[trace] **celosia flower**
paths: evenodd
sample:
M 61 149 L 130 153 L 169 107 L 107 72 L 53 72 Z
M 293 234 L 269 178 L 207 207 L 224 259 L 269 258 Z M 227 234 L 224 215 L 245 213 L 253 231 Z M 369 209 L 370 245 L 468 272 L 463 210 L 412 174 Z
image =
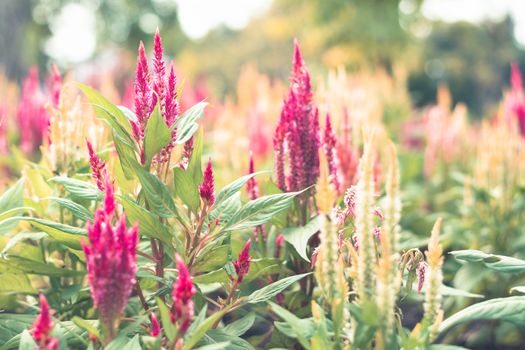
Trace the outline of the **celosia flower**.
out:
M 278 258 L 280 255 L 284 242 L 284 238 L 283 234 L 280 233 L 276 238 L 275 245 L 274 257 Z
M 352 186 L 347 189 L 343 200 L 344 208 L 338 211 L 337 217 L 339 225 L 343 225 L 347 218 L 355 218 L 356 200 L 356 194 L 357 190 L 356 186 Z
M 192 298 L 196 291 L 196 289 L 194 285 L 190 274 L 184 262 L 180 256 L 176 253 L 175 258 L 178 272 L 178 276 L 175 282 L 173 283 L 172 298 L 173 303 L 171 311 L 171 319 L 172 323 L 178 322 L 179 327 L 179 331 L 182 335 L 186 332 L 190 325 L 194 315 L 194 304 Z
M 6 108 L 2 105 L 0 105 L 0 154 L 4 154 L 8 153 L 9 145 L 7 137 L 7 115 Z
M 102 161 L 94 151 L 92 144 L 87 139 L 86 142 L 89 154 L 89 159 L 92 172 L 92 177 L 95 181 L 98 187 L 101 191 L 105 191 L 105 184 L 107 181 L 107 174 L 106 165 L 105 161 Z
M 155 313 L 151 313 L 150 316 L 151 327 L 150 334 L 151 336 L 156 337 L 160 334 L 160 326 L 157 318 Z
M 427 266 L 427 265 L 424 261 L 420 261 L 417 267 L 417 276 L 418 280 L 417 291 L 420 294 L 424 284 Z
M 373 136 L 365 143 L 363 155 L 361 159 L 359 167 L 360 171 L 360 178 L 357 185 L 356 198 L 356 215 L 355 220 L 356 234 L 358 238 L 359 248 L 358 273 L 356 287 L 360 299 L 364 302 L 372 297 L 375 286 L 375 252 L 373 236 L 373 221 L 374 193 L 375 187 L 374 182 L 373 159 Z
M 40 312 L 37 317 L 33 325 L 32 334 L 33 338 L 37 344 L 37 350 L 54 350 L 58 349 L 59 342 L 57 338 L 53 338 L 51 335 L 51 331 L 53 327 L 53 323 L 50 312 L 51 312 L 50 308 L 44 295 L 40 294 L 39 298 L 41 307 Z
M 248 272 L 250 267 L 251 257 L 249 251 L 251 243 L 251 239 L 249 239 L 246 243 L 243 249 L 239 255 L 237 260 L 233 263 L 237 276 L 237 282 L 240 284 Z
M 340 179 L 341 177 L 339 165 L 339 160 L 337 152 L 337 140 L 334 131 L 333 131 L 329 114 L 327 114 L 326 117 L 325 128 L 323 138 L 323 148 L 328 164 L 330 176 L 330 181 L 338 194 L 341 190 L 341 183 Z
M 248 197 L 250 200 L 254 200 L 258 198 L 259 196 L 259 189 L 258 184 L 254 176 L 247 181 L 246 185 L 247 189 Z M 250 150 L 249 169 L 249 170 L 248 174 L 252 174 L 255 172 L 253 156 L 253 154 Z
M 426 254 L 428 266 L 428 271 L 426 276 L 425 289 L 424 316 L 422 322 L 423 325 L 431 329 L 429 337 L 431 342 L 435 337 L 436 329 L 441 321 L 443 311 L 441 305 L 442 296 L 441 293 L 441 288 L 443 277 L 442 273 L 443 255 L 443 249 L 439 241 L 439 237 L 442 219 L 438 218 L 433 227 Z
M 17 119 L 20 135 L 20 142 L 21 148 L 24 152 L 29 153 L 36 151 L 41 144 L 47 132 L 49 123 L 49 118 L 44 106 L 44 100 L 43 95 L 39 87 L 38 70 L 36 67 L 32 67 L 23 83 L 21 98 L 18 106 L 17 115 Z
M 139 48 L 139 52 L 137 60 L 137 64 L 134 87 L 135 91 L 134 103 L 135 107 L 135 113 L 137 118 L 137 122 L 132 122 L 132 126 L 135 139 L 138 141 L 144 139 L 144 133 L 147 121 L 149 118 L 153 106 L 152 99 L 153 95 L 149 85 L 150 81 L 148 64 L 143 43 L 140 41 Z
M 143 142 L 145 129 L 149 118 L 158 101 L 159 102 L 161 114 L 168 127 L 172 126 L 179 114 L 179 104 L 177 100 L 176 79 L 173 63 L 170 64 L 170 71 L 168 76 L 166 76 L 166 64 L 163 58 L 163 49 L 162 42 L 158 28 L 154 36 L 153 65 L 153 73 L 151 78 L 149 73 L 147 57 L 145 53 L 143 42 L 140 43 L 137 64 L 135 83 L 135 112 L 137 117 L 137 121 L 131 121 L 134 136 L 138 143 L 141 155 L 141 161 L 145 162 L 144 155 Z M 176 131 L 173 129 L 171 142 L 159 151 L 153 162 L 167 163 L 169 161 L 176 137 Z
M 107 181 L 105 185 L 106 193 L 103 207 L 96 210 L 93 223 L 88 222 L 86 226 L 90 245 L 82 243 L 83 249 L 85 253 L 89 284 L 95 308 L 99 311 L 101 320 L 108 330 L 110 339 L 114 334 L 114 330 L 118 325 L 119 319 L 125 308 L 133 286 L 135 282 L 135 274 L 137 270 L 136 261 L 136 249 L 138 237 L 138 225 L 127 230 L 125 214 L 121 216 L 117 226 L 113 227 L 112 222 L 116 206 L 112 184 Z
M 256 200 L 259 196 L 259 189 L 258 184 L 254 176 L 248 180 L 246 184 L 248 196 L 249 200 Z M 262 238 L 260 239 L 264 239 L 265 235 L 264 225 L 259 225 L 254 228 L 254 232 L 257 239 Z M 253 156 L 253 154 L 250 150 L 249 170 L 249 174 L 253 174 L 255 171 Z
M 51 96 L 51 100 L 54 107 L 58 109 L 60 97 L 60 92 L 62 88 L 62 78 L 60 72 L 55 64 L 51 64 L 51 75 L 48 79 L 49 88 L 48 86 L 48 88 Z
M 315 184 L 319 173 L 319 157 L 318 150 L 320 145 L 318 111 L 312 101 L 312 90 L 309 73 L 304 63 L 297 41 L 295 39 L 292 74 L 290 80 L 290 87 L 282 109 L 280 117 L 274 136 L 275 166 L 277 184 L 283 191 L 288 190 L 297 191 Z M 289 173 L 285 175 L 285 160 L 287 156 L 289 167 Z
M 193 152 L 193 147 L 194 139 L 193 135 L 184 145 L 183 153 L 181 161 L 179 165 L 182 169 L 186 170 L 189 164 L 189 162 Z
M 215 201 L 214 182 L 212 163 L 210 158 L 204 173 L 203 183 L 199 186 L 200 196 L 206 204 L 210 206 L 214 204 Z

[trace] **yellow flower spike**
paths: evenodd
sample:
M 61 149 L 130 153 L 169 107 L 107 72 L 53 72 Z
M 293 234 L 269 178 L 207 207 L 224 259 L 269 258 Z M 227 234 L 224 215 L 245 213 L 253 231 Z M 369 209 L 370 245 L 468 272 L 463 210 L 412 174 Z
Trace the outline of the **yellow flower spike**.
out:
M 386 253 L 393 254 L 398 252 L 399 230 L 399 223 L 401 215 L 400 184 L 399 164 L 398 163 L 396 147 L 392 141 L 388 141 L 389 164 L 386 179 L 386 201 L 384 217 L 385 216 L 383 225 L 384 229 L 384 239 L 382 235 L 383 254 L 385 251 L 384 242 L 388 241 L 390 250 Z
M 431 330 L 429 334 L 429 341 L 432 341 L 435 336 L 435 332 L 441 321 L 443 312 L 441 306 L 441 301 L 442 297 L 440 291 L 443 277 L 441 268 L 443 263 L 443 250 L 440 241 L 440 231 L 442 222 L 442 218 L 438 218 L 433 227 L 426 254 L 428 266 L 428 270 L 425 283 L 426 285 L 426 292 L 424 306 L 424 316 L 422 322 L 424 327 Z
M 373 223 L 374 191 L 375 187 L 374 180 L 374 168 L 373 153 L 374 137 L 372 132 L 364 147 L 364 152 L 359 164 L 359 169 L 360 177 L 357 186 L 357 201 L 355 226 L 359 244 L 358 261 L 358 270 L 356 287 L 360 301 L 365 302 L 374 298 L 375 282 L 375 258 L 376 260 L 375 245 L 373 235 Z
M 326 214 L 330 214 L 334 206 L 336 198 L 336 192 L 329 180 L 329 174 L 328 163 L 325 156 L 324 152 L 319 151 L 320 169 L 320 174 L 317 185 L 316 192 L 316 202 L 320 213 Z

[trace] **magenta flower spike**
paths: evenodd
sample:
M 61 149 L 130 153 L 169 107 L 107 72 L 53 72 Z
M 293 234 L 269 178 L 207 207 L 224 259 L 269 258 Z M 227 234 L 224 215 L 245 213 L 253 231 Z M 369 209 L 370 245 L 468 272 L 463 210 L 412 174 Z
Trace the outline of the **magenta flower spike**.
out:
M 427 264 L 423 261 L 422 261 L 418 264 L 417 269 L 417 275 L 418 281 L 417 292 L 420 294 L 424 285 L 425 277 L 426 276 Z
M 163 50 L 162 41 L 160 35 L 158 27 L 154 37 L 153 65 L 153 89 L 160 100 L 161 105 L 161 109 L 164 110 L 165 94 L 166 77 L 165 76 L 165 63 L 163 59 Z
M 340 172 L 339 165 L 339 160 L 337 154 L 337 140 L 334 131 L 333 131 L 329 114 L 327 114 L 326 117 L 325 128 L 323 138 L 323 149 L 326 156 L 327 161 L 329 169 L 330 177 L 330 182 L 333 185 L 338 194 L 341 190 Z
M 150 328 L 151 326 L 150 334 L 151 336 L 156 337 L 160 334 L 161 328 L 160 330 L 160 325 L 157 318 L 155 313 L 151 313 L 150 316 L 150 321 L 151 323 Z
M 309 72 L 304 63 L 297 40 L 294 40 L 294 47 L 293 64 L 289 90 L 282 109 L 281 114 L 274 136 L 275 168 L 277 185 L 283 190 L 290 190 L 295 191 L 303 189 L 316 183 L 319 172 L 319 157 L 318 152 L 320 145 L 318 112 L 312 100 L 312 90 Z M 287 157 L 289 168 L 288 175 L 284 169 Z
M 259 189 L 258 184 L 255 178 L 253 177 L 248 180 L 246 184 L 247 188 L 248 198 L 251 200 L 257 199 L 259 196 Z M 253 154 L 250 150 L 249 169 L 249 174 L 251 174 L 255 173 L 254 162 L 253 158 Z
M 273 137 L 273 142 L 275 157 L 275 170 L 276 182 L 278 186 L 283 192 L 287 192 L 285 169 L 285 161 L 286 157 L 285 148 L 286 122 L 286 116 L 283 109 L 281 113 L 276 130 Z
M 512 63 L 511 66 L 511 85 L 512 89 L 516 92 L 521 92 L 523 89 L 522 75 L 521 72 L 519 65 L 516 63 Z
M 29 72 L 23 83 L 21 97 L 18 107 L 17 114 L 17 119 L 20 136 L 20 145 L 22 150 L 27 153 L 32 153 L 38 149 L 48 131 L 49 121 L 49 117 L 44 107 L 44 99 L 39 86 L 38 71 L 37 67 L 32 67 Z
M 167 125 L 171 127 L 180 113 L 180 109 L 179 104 L 177 100 L 176 75 L 175 75 L 173 63 L 170 63 L 170 69 L 166 93 L 164 100 L 164 112 L 163 114 Z M 175 142 L 175 132 L 174 130 L 172 137 Z
M 244 278 L 247 274 L 249 270 L 250 266 L 251 258 L 249 251 L 251 243 L 251 239 L 249 239 L 246 243 L 243 249 L 239 255 L 237 260 L 233 263 L 235 270 L 237 274 L 237 283 L 241 283 Z
M 51 64 L 51 75 L 49 78 L 49 88 L 51 96 L 51 100 L 54 107 L 58 108 L 60 97 L 60 93 L 62 86 L 62 78 L 60 72 L 55 64 Z
M 116 206 L 113 187 L 110 182 L 106 181 L 105 188 L 106 192 L 103 207 L 96 210 L 93 223 L 88 222 L 86 226 L 90 245 L 81 242 L 86 256 L 86 261 L 89 285 L 95 308 L 99 311 L 101 321 L 108 330 L 110 339 L 114 335 L 114 331 L 125 308 L 135 282 L 135 275 L 137 270 L 136 261 L 136 249 L 138 238 L 138 226 L 136 225 L 129 229 L 126 226 L 126 218 L 123 214 L 116 226 L 111 226 Z
M 91 143 L 87 139 L 86 142 L 89 154 L 89 159 L 92 172 L 92 177 L 95 181 L 98 187 L 101 191 L 105 191 L 105 183 L 108 177 L 106 167 L 105 161 L 102 161 L 95 152 Z
M 41 309 L 35 320 L 33 324 L 32 334 L 33 338 L 37 344 L 37 350 L 54 350 L 58 349 L 59 342 L 57 338 L 53 338 L 51 335 L 51 331 L 53 327 L 53 322 L 51 318 L 51 311 L 49 306 L 47 300 L 43 294 L 39 295 Z
M 179 322 L 179 331 L 182 335 L 186 332 L 190 325 L 194 315 L 194 304 L 192 298 L 196 291 L 196 289 L 186 265 L 181 257 L 176 253 L 175 258 L 179 275 L 174 283 L 173 283 L 172 298 L 173 303 L 171 311 L 171 319 L 172 323 Z
M 149 86 L 150 82 L 148 63 L 143 43 L 140 41 L 139 50 L 134 87 L 135 96 L 134 98 L 135 112 L 137 119 L 137 123 L 133 122 L 132 125 L 134 136 L 137 141 L 144 139 L 144 132 L 146 124 L 152 110 L 152 105 L 154 106 L 152 99 L 153 95 Z
M 199 187 L 200 195 L 201 199 L 208 205 L 210 206 L 215 203 L 214 180 L 211 158 L 210 158 L 204 173 L 204 178 L 202 183 Z

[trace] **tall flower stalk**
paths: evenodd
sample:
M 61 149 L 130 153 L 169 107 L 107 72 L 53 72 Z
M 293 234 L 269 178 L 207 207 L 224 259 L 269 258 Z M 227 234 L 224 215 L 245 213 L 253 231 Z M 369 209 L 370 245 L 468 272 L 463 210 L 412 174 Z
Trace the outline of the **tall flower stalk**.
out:
M 304 189 L 315 184 L 319 175 L 319 154 L 320 140 L 318 110 L 312 99 L 312 89 L 309 72 L 305 65 L 297 40 L 295 40 L 292 67 L 289 90 L 284 102 L 278 123 L 274 135 L 275 167 L 276 182 L 282 191 L 296 191 Z
M 374 179 L 373 146 L 373 135 L 365 143 L 363 155 L 360 162 L 359 167 L 360 178 L 357 184 L 356 199 L 356 217 L 355 222 L 356 232 L 356 236 L 359 243 L 359 253 L 357 283 L 356 287 L 359 298 L 363 303 L 370 300 L 373 296 L 375 281 L 375 262 L 376 256 L 374 243 L 373 228 L 374 189 L 375 187 Z
M 152 75 L 150 72 L 148 64 L 148 60 L 142 41 L 139 47 L 135 77 L 134 90 L 135 95 L 134 100 L 134 104 L 136 120 L 131 121 L 133 135 L 138 144 L 142 164 L 146 162 L 144 150 L 144 140 L 146 125 L 155 107 L 158 103 L 160 107 L 161 114 L 167 126 L 172 127 L 180 112 L 177 97 L 177 93 L 176 78 L 174 70 L 173 63 L 170 63 L 168 75 L 166 72 L 166 63 L 163 57 L 164 51 L 160 34 L 158 28 L 154 36 L 153 65 Z M 163 148 L 158 153 L 153 160 L 156 166 L 159 176 L 166 173 L 168 168 L 171 157 L 171 153 L 175 145 L 176 135 L 175 129 L 173 130 L 170 142 Z
M 422 321 L 422 325 L 429 329 L 429 341 L 431 342 L 435 337 L 440 323 L 443 318 L 443 312 L 441 304 L 442 297 L 440 292 L 443 279 L 442 271 L 443 259 L 443 250 L 440 241 L 440 232 L 442 221 L 440 217 L 434 225 L 426 254 L 428 269 L 425 284 L 425 289 L 424 316 Z

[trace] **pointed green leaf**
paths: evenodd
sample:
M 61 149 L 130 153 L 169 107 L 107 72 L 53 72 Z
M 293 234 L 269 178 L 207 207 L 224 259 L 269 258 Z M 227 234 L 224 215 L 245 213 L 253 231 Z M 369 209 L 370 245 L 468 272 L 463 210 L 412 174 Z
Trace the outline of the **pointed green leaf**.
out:
M 173 168 L 174 180 L 174 186 L 176 195 L 181 199 L 183 203 L 189 207 L 194 213 L 197 213 L 200 206 L 200 197 L 198 189 L 198 185 L 194 183 L 194 181 L 191 177 L 190 173 L 178 167 Z
M 147 122 L 145 130 L 144 141 L 144 149 L 146 161 L 146 165 L 148 168 L 154 156 L 171 141 L 171 132 L 169 128 L 161 115 L 160 108 L 159 104 L 157 104 L 153 112 Z
M 306 273 L 304 274 L 296 275 L 284 278 L 262 288 L 257 290 L 248 296 L 246 300 L 249 303 L 253 304 L 267 301 L 276 295 L 280 293 L 294 283 L 298 281 L 311 273 Z

